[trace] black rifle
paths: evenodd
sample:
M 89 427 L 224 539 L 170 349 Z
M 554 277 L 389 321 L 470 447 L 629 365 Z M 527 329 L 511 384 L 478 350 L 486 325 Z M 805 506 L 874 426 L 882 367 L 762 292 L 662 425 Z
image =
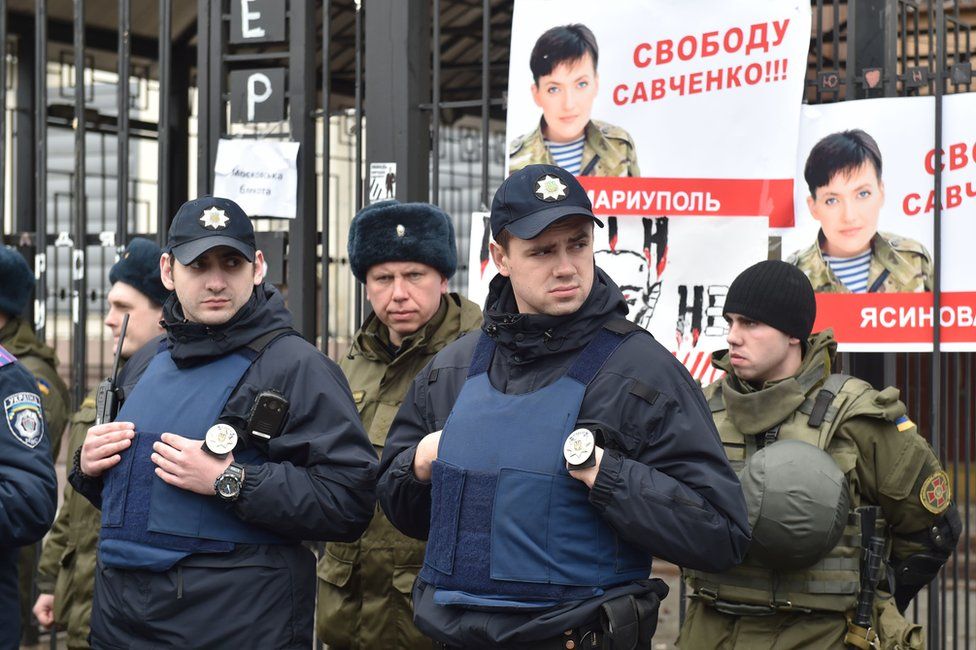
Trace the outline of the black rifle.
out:
M 860 517 L 861 548 L 860 571 L 860 588 L 854 615 L 848 626 L 848 632 L 845 636 L 845 643 L 854 648 L 864 649 L 876 647 L 877 634 L 872 627 L 872 617 L 877 585 L 882 576 L 884 552 L 884 537 L 876 533 L 876 525 L 880 510 L 879 506 L 863 506 L 856 509 Z
M 130 315 L 125 313 L 121 327 L 111 376 L 100 382 L 96 396 L 96 414 L 95 425 L 113 421 L 118 411 L 117 381 L 123 344 Z

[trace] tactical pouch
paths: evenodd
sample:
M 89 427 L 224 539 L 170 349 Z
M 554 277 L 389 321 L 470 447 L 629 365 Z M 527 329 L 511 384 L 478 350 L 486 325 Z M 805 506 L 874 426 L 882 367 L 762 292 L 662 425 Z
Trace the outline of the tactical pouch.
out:
M 660 601 L 659 596 L 652 591 L 638 596 L 628 595 L 608 601 L 601 606 L 601 626 L 604 633 L 603 650 L 632 650 L 649 647 L 657 626 Z

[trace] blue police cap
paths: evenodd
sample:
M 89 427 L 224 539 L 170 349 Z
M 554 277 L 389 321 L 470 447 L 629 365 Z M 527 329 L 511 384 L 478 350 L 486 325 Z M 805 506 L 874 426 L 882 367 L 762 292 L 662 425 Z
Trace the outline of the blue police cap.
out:
M 575 216 L 588 216 L 601 228 L 604 224 L 593 215 L 591 203 L 583 188 L 572 174 L 557 166 L 537 164 L 527 166 L 509 176 L 497 190 L 492 203 L 490 221 L 492 236 L 496 238 L 504 230 L 521 239 L 532 239 L 556 221 Z
M 179 209 L 169 229 L 166 252 L 172 253 L 181 264 L 188 265 L 208 250 L 220 246 L 228 246 L 240 252 L 248 261 L 253 262 L 256 248 L 253 225 L 240 206 L 230 199 L 208 196 L 204 196 L 184 203 Z

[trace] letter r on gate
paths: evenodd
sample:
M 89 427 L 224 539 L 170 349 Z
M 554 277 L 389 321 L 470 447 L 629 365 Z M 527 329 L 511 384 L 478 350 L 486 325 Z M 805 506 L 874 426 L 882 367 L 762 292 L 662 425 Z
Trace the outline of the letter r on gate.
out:
M 255 121 L 255 109 L 256 105 L 268 100 L 272 94 L 272 88 L 271 81 L 265 73 L 256 72 L 249 75 L 247 81 L 246 101 L 247 105 L 247 121 L 251 122 Z M 260 83 L 264 89 L 258 95 L 257 88 Z

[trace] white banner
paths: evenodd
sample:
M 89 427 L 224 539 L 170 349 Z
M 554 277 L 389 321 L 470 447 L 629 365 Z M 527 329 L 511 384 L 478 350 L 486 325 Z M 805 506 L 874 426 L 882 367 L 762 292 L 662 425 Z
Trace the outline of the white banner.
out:
M 597 4 L 587 0 L 518 0 L 515 6 L 508 91 L 507 136 L 510 143 L 509 167 L 545 161 L 546 151 L 542 136 L 561 142 L 585 136 L 589 143 L 594 125 L 607 136 L 604 163 L 617 156 L 635 158 L 639 171 L 629 164 L 613 166 L 613 175 L 642 177 L 643 183 L 628 179 L 583 181 L 589 191 L 605 190 L 605 201 L 593 201 L 599 213 L 609 215 L 646 215 L 770 216 L 773 225 L 790 226 L 793 218 L 792 181 L 796 155 L 796 139 L 809 44 L 811 12 L 809 3 L 790 0 L 733 3 L 726 0 L 619 0 Z M 533 48 L 550 46 L 541 36 L 551 28 L 580 23 L 594 35 L 599 53 L 594 77 L 586 54 L 581 62 L 558 63 L 537 81 L 530 67 Z M 598 165 L 581 173 L 596 176 L 612 174 Z M 583 164 L 592 159 L 593 151 L 584 150 Z
M 271 140 L 238 139 L 221 139 L 219 143 L 215 166 L 214 195 L 235 200 L 250 217 L 272 217 L 295 218 L 297 211 L 297 156 L 300 143 Z

